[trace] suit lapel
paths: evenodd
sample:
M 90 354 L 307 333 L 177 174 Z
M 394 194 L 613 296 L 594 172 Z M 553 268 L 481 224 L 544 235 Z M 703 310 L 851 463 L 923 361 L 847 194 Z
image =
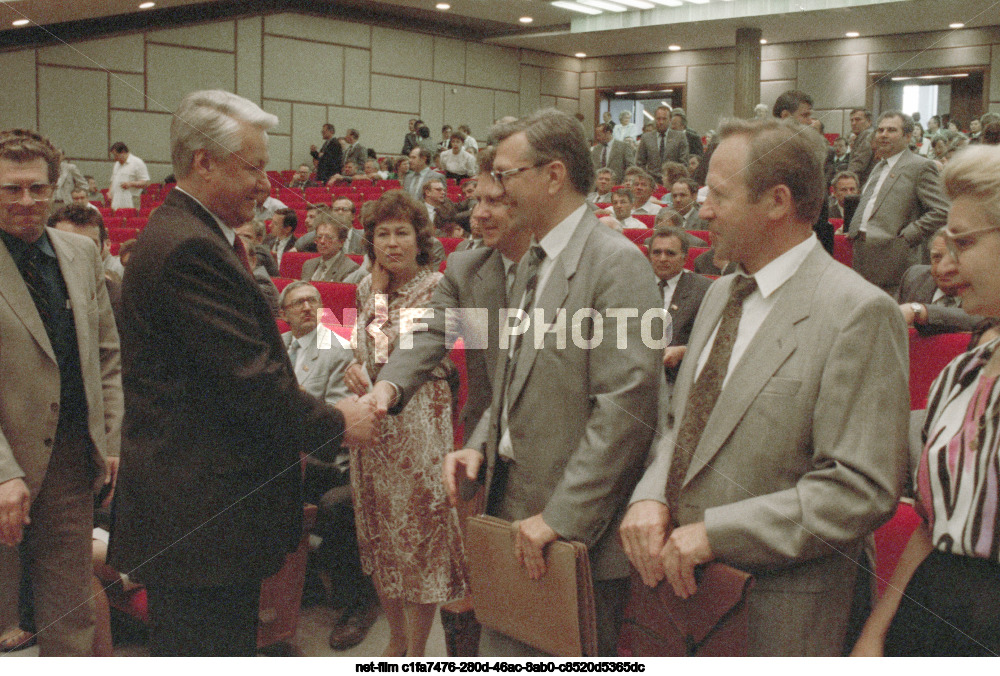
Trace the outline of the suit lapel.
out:
M 813 250 L 793 276 L 778 290 L 776 302 L 729 377 L 708 420 L 685 479 L 685 485 L 710 463 L 740 422 L 763 388 L 797 348 L 795 325 L 809 316 L 811 308 L 810 300 L 815 293 L 821 272 L 830 261 L 824 259 L 819 250 Z M 723 307 L 728 297 L 728 283 L 721 303 Z M 717 305 L 714 309 L 716 316 L 721 315 L 722 307 Z M 714 321 L 710 326 L 709 332 L 716 326 Z
M 872 196 L 875 200 L 875 204 L 872 211 L 872 218 L 878 210 L 886 198 L 892 191 L 892 187 L 899 178 L 907 165 L 911 159 L 912 152 L 904 150 L 902 155 L 896 162 L 891 170 L 887 167 L 883 171 L 890 171 L 877 195 Z
M 506 298 L 505 271 L 501 254 L 494 249 L 488 259 L 476 272 L 476 279 L 472 289 L 473 308 L 486 308 L 493 316 L 488 316 L 485 328 L 489 333 L 485 338 L 487 364 L 492 365 L 497 363 L 497 341 L 491 338 L 498 335 L 499 328 L 496 310 L 509 306 L 509 302 Z M 464 327 L 466 331 L 476 327 Z
M 569 291 L 569 282 L 575 273 L 585 244 L 589 238 L 591 231 L 597 224 L 596 217 L 588 209 L 574 231 L 566 247 L 552 262 L 551 273 L 536 299 L 528 331 L 522 338 L 514 380 L 511 384 L 510 393 L 510 407 L 513 408 L 531 370 L 538 352 L 535 346 L 534 335 L 542 335 L 543 328 L 534 325 L 536 311 L 542 309 L 546 327 L 555 321 L 556 313 L 564 308 L 564 303 Z M 568 331 L 568 317 L 565 322 Z
M 13 311 L 19 318 L 41 349 L 55 362 L 55 357 L 51 344 L 35 305 L 17 267 L 5 246 L 0 245 L 0 297 L 4 298 Z

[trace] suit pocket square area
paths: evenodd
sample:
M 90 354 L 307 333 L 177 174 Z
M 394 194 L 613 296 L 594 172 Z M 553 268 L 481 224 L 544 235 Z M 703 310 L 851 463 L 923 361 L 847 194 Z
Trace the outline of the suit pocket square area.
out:
M 800 388 L 802 384 L 800 380 L 776 376 L 771 378 L 762 390 L 760 394 L 766 394 L 784 396 L 792 396 L 796 394 Z

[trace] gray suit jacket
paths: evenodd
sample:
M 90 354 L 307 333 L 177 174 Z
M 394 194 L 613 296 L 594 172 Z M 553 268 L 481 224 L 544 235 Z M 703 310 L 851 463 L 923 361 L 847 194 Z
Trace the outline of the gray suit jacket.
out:
M 546 322 L 558 321 L 558 310 L 564 326 L 572 326 L 580 309 L 594 309 L 604 317 L 603 340 L 591 349 L 567 335 L 564 345 L 552 331 L 537 334 L 544 344 L 537 348 L 531 328 L 520 348 L 515 378 L 508 387 L 508 423 L 516 461 L 510 469 L 505 488 L 494 491 L 492 479 L 498 459 L 500 404 L 506 359 L 500 356 L 494 378 L 490 433 L 486 439 L 488 512 L 514 521 L 541 513 L 545 522 L 563 538 L 580 541 L 588 546 L 594 580 L 622 578 L 629 574 L 629 566 L 617 538 L 617 529 L 655 431 L 658 379 L 662 364 L 662 348 L 642 343 L 639 320 L 651 309 L 663 307 L 648 262 L 631 242 L 603 225 L 587 210 L 566 248 L 553 262 L 551 274 L 536 298 L 535 308 L 542 311 Z M 638 315 L 624 320 L 624 328 L 606 311 L 621 308 L 636 309 Z M 622 347 L 617 346 L 619 333 L 627 340 Z
M 927 323 L 913 326 L 922 335 L 933 335 L 942 333 L 965 332 L 975 331 L 986 319 L 980 316 L 971 315 L 961 308 L 956 306 L 949 307 L 931 302 L 938 287 L 932 276 L 928 265 L 915 265 L 908 269 L 904 275 L 897 296 L 897 302 L 902 303 L 918 302 L 925 305 L 927 313 Z
M 874 128 L 870 127 L 859 134 L 858 134 L 850 148 L 848 166 L 848 170 L 853 172 L 858 175 L 861 187 L 866 182 L 876 162 L 872 145 L 874 134 Z
M 452 253 L 448 258 L 443 277 L 435 289 L 430 304 L 434 316 L 421 321 L 429 328 L 413 333 L 413 349 L 396 349 L 391 352 L 389 360 L 379 373 L 377 380 L 391 382 L 401 389 L 401 397 L 390 413 L 398 413 L 422 384 L 430 378 L 433 370 L 446 356 L 451 346 L 446 344 L 446 335 L 463 335 L 466 348 L 465 355 L 469 387 L 466 404 L 461 413 L 466 446 L 482 448 L 485 440 L 485 422 L 475 435 L 475 429 L 491 399 L 491 377 L 497 361 L 499 329 L 498 311 L 505 305 L 506 294 L 504 265 L 500 253 L 488 247 L 481 247 L 471 250 Z M 472 313 L 462 313 L 461 309 L 473 309 Z
M 611 140 L 609 143 L 607 163 L 603 166 L 613 171 L 615 183 L 621 183 L 626 169 L 635 164 L 634 151 L 628 144 L 621 141 Z M 602 157 L 604 150 L 604 145 L 598 143 L 591 151 L 591 157 L 595 170 L 602 168 Z
M 906 269 L 921 262 L 923 245 L 946 221 L 949 204 L 943 192 L 937 164 L 905 149 L 876 195 L 868 196 L 863 190 L 861 200 L 852 219 L 848 236 L 854 240 L 853 253 L 853 268 L 869 281 L 894 294 Z M 875 200 L 875 206 L 867 225 L 866 238 L 857 238 L 869 198 Z
M 317 337 L 306 350 L 303 357 L 302 378 L 296 373 L 299 386 L 309 394 L 332 405 L 349 396 L 350 392 L 344 382 L 344 372 L 353 360 L 353 353 L 346 341 L 322 324 L 317 327 Z M 290 346 L 293 336 L 290 331 L 281 334 L 286 350 Z
M 636 156 L 636 165 L 644 169 L 658 179 L 661 174 L 663 163 L 669 161 L 679 162 L 687 166 L 689 154 L 689 147 L 687 137 L 683 132 L 670 129 L 666 133 L 664 154 L 662 162 L 659 155 L 659 133 L 655 131 L 646 132 L 640 137 L 638 150 Z
M 894 513 L 906 464 L 909 397 L 907 332 L 895 302 L 816 246 L 791 278 L 777 290 L 775 304 L 725 384 L 706 425 L 681 488 L 677 518 L 680 525 L 703 521 L 716 559 L 755 574 L 757 580 L 748 604 L 751 655 L 840 655 L 865 538 Z M 676 438 L 698 364 L 726 304 L 734 277 L 724 277 L 713 284 L 704 298 L 680 370 L 662 438 L 632 499 L 665 501 L 665 489 Z
M 334 282 L 342 282 L 345 277 L 359 268 L 358 264 L 346 257 L 343 253 L 337 252 L 334 257 L 335 261 L 322 278 L 314 281 Z M 321 256 L 307 260 L 303 265 L 301 276 L 301 280 L 308 281 L 313 281 L 312 277 L 319 266 L 322 259 Z

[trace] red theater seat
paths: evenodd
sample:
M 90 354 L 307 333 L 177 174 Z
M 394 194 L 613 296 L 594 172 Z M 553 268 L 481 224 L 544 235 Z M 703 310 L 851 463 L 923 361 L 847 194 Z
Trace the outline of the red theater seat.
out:
M 281 277 L 296 279 L 300 278 L 303 265 L 306 260 L 319 256 L 319 253 L 303 252 L 288 252 L 282 255 L 279 270 Z
M 439 237 L 438 239 L 442 244 L 447 255 L 455 251 L 456 248 L 460 243 L 464 241 L 462 238 L 445 238 Z
M 853 250 L 853 246 L 852 241 L 842 234 L 834 234 L 834 247 L 833 258 L 847 266 L 852 266 Z
M 893 518 L 875 532 L 877 588 L 878 596 L 882 595 L 912 534 L 921 521 L 919 516 L 911 505 L 901 501 Z
M 693 270 L 694 260 L 700 255 L 709 249 L 705 247 L 690 247 L 688 253 L 687 259 L 684 266 L 688 270 Z
M 649 228 L 653 228 L 655 224 L 655 216 L 647 214 L 634 214 L 633 212 L 632 216 L 643 223 Z
M 909 382 L 911 405 L 911 410 L 918 410 L 926 408 L 929 387 L 944 367 L 955 357 L 965 351 L 970 339 L 970 334 L 964 333 L 943 334 L 932 336 L 922 337 L 916 330 L 911 328 L 909 334 L 910 376 Z
M 323 308 L 332 311 L 337 319 L 344 323 L 353 323 L 349 318 L 345 319 L 345 308 L 354 311 L 357 285 L 332 282 L 310 282 L 320 293 L 323 303 Z
M 623 234 L 634 243 L 640 245 L 644 244 L 652 234 L 653 230 L 651 229 L 635 228 L 627 228 L 623 230 Z

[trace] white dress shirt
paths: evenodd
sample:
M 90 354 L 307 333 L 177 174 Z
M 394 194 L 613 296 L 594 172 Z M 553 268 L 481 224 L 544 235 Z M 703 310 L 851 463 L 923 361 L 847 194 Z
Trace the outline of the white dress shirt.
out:
M 740 361 L 748 346 L 764 322 L 776 301 L 778 289 L 792 277 L 815 247 L 821 246 L 815 234 L 811 234 L 809 238 L 785 252 L 766 265 L 753 276 L 757 282 L 757 289 L 747 297 L 743 304 L 739 325 L 734 343 L 723 386 L 724 387 L 735 367 Z M 721 320 L 721 316 L 699 357 L 695 377 L 697 379 L 709 357 Z M 741 269 L 737 274 L 746 275 Z

